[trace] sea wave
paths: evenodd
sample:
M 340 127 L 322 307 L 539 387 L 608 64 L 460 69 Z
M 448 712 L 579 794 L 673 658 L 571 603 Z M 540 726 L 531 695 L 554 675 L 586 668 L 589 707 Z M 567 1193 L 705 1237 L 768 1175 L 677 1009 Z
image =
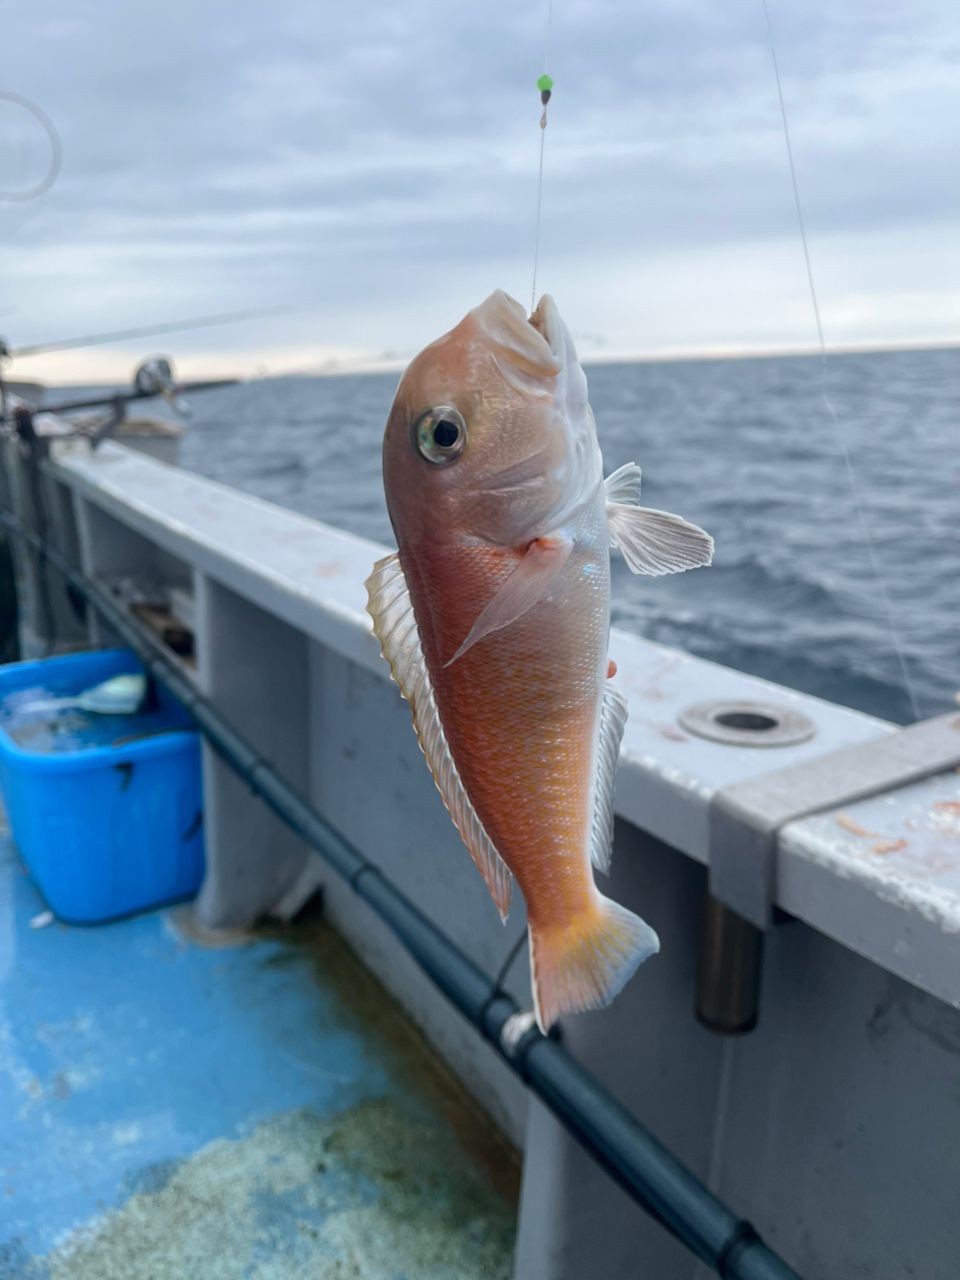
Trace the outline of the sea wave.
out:
M 710 659 L 895 720 L 911 718 L 890 617 L 902 648 L 921 715 L 948 710 L 960 685 L 960 576 L 957 572 L 957 424 L 960 419 L 960 350 L 831 357 L 828 376 L 840 431 L 823 409 L 819 361 L 807 358 L 600 365 L 588 369 L 591 397 L 608 469 L 635 458 L 644 469 L 644 501 L 696 520 L 716 537 L 714 568 L 662 579 L 637 579 L 615 559 L 613 613 L 618 624 Z M 392 541 L 380 481 L 380 440 L 396 384 L 396 374 L 265 380 L 196 396 L 183 462 L 199 472 L 378 541 Z M 852 493 L 841 446 L 849 453 L 858 491 Z

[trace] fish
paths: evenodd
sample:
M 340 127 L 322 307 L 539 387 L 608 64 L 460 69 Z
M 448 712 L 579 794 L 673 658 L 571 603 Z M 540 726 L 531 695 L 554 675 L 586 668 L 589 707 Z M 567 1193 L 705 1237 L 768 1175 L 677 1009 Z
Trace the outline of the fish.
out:
M 611 547 L 618 547 L 632 571 L 656 576 L 710 564 L 714 541 L 695 524 L 640 505 L 640 467 L 630 462 L 605 479 L 586 379 L 570 333 L 550 295 L 542 296 L 532 315 L 500 289 L 414 358 L 402 375 L 384 432 L 383 487 L 398 550 L 377 562 L 366 582 L 367 607 L 380 648 L 410 709 L 419 743 L 447 810 L 505 922 L 514 878 L 526 899 L 534 1014 L 543 1033 L 561 1017 L 610 1004 L 641 963 L 660 949 L 657 934 L 645 920 L 599 892 L 593 870 L 609 871 L 613 840 L 615 775 L 628 704 L 609 679 L 615 667 L 608 657 Z
M 77 710 L 102 715 L 132 715 L 142 708 L 147 699 L 148 691 L 147 677 L 142 674 L 122 674 L 111 678 L 76 695 L 31 702 L 20 708 L 22 714 L 44 714 L 68 710 Z

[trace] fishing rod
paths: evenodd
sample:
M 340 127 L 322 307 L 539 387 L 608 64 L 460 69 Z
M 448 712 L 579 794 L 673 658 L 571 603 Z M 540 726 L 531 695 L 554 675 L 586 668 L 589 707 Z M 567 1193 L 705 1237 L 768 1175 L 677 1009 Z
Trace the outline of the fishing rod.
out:
M 98 408 L 107 404 L 127 404 L 144 399 L 155 398 L 162 392 L 133 390 L 133 391 L 105 394 L 97 397 L 67 401 L 43 406 L 42 412 L 57 415 L 88 409 Z M 217 389 L 238 384 L 243 380 L 237 377 L 204 381 L 177 382 L 174 387 L 176 395 Z
M 11 430 L 32 447 L 39 447 L 48 435 L 55 434 L 57 438 L 86 438 L 93 448 L 123 425 L 128 404 L 151 398 L 163 398 L 179 415 L 186 415 L 190 409 L 182 397 L 186 393 L 216 389 L 239 384 L 239 377 L 181 382 L 175 380 L 171 361 L 165 357 L 156 357 L 142 363 L 135 372 L 131 390 L 113 391 L 37 407 L 25 402 L 18 396 L 10 413 L 7 406 L 8 390 L 0 376 L 0 428 Z M 99 408 L 107 410 L 105 417 L 91 423 L 77 424 L 73 431 L 45 432 L 36 428 L 35 419 L 39 413 L 59 416 L 82 410 Z
M 78 430 L 75 434 L 90 438 L 95 442 L 119 426 L 127 405 L 141 399 L 162 396 L 180 413 L 186 412 L 182 394 L 214 389 L 236 384 L 241 380 L 236 378 L 174 382 L 170 359 L 164 357 L 155 357 L 139 366 L 134 374 L 132 390 L 114 391 L 43 406 L 43 411 L 52 414 L 63 414 L 85 409 L 110 408 L 114 419 L 97 425 L 93 430 Z M 4 378 L 3 367 L 8 360 L 44 353 L 77 349 L 108 343 L 233 323 L 248 319 L 293 312 L 297 307 L 283 305 L 234 311 L 112 331 L 103 331 L 40 343 L 12 347 L 0 336 L 0 428 L 9 428 L 12 420 L 9 411 L 10 390 Z

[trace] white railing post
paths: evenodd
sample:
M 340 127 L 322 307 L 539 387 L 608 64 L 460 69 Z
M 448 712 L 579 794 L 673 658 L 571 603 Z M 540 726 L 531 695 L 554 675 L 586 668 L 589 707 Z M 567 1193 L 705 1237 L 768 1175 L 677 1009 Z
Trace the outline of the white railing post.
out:
M 199 571 L 195 573 L 194 613 L 199 685 L 222 713 L 294 787 L 305 793 L 309 779 L 308 642 L 304 635 Z M 304 845 L 205 744 L 204 759 L 205 833 L 207 873 L 197 904 L 198 919 L 207 927 L 245 927 L 267 912 L 285 918 L 295 913 L 321 884 L 321 866 Z

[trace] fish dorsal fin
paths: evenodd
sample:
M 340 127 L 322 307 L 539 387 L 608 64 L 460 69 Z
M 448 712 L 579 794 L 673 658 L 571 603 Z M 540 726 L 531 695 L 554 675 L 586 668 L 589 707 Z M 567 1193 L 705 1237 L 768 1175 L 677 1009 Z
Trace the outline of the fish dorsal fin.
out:
M 475 811 L 461 780 L 444 732 L 421 642 L 407 583 L 396 552 L 377 562 L 365 585 L 368 593 L 367 608 L 384 657 L 403 696 L 410 704 L 417 737 L 435 782 L 452 820 L 485 881 L 503 920 L 507 919 L 511 890 L 511 873 L 491 841 Z
M 605 873 L 610 870 L 614 831 L 614 795 L 620 747 L 628 714 L 627 702 L 621 693 L 607 685 L 605 689 L 601 707 L 590 850 L 591 861 L 596 868 Z

